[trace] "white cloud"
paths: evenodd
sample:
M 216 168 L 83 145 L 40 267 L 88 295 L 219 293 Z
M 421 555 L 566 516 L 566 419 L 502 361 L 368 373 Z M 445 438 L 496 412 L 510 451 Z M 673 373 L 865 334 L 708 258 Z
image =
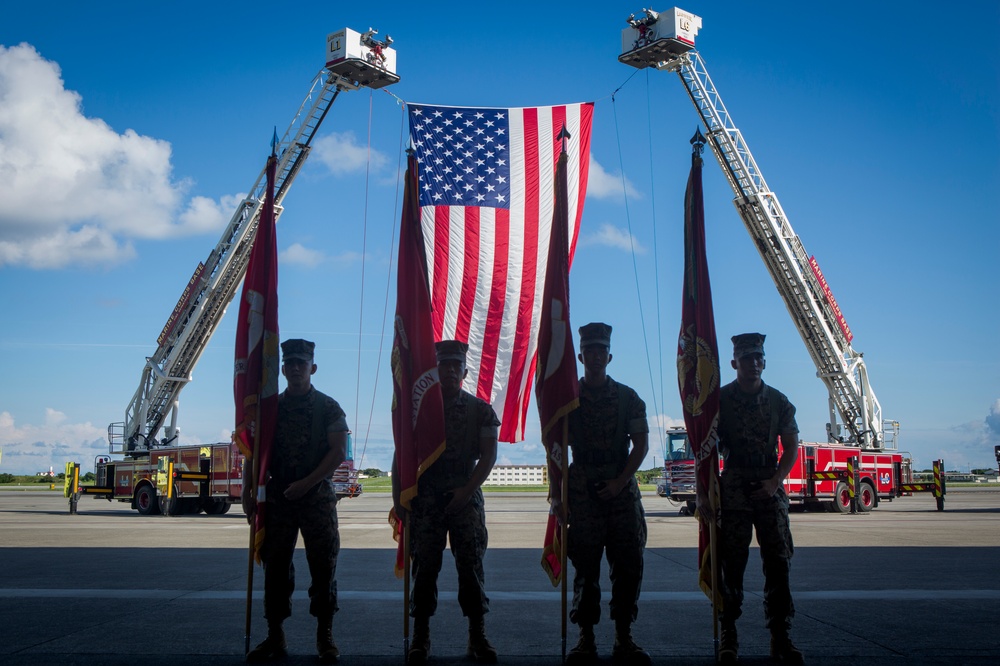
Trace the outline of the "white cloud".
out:
M 661 431 L 665 431 L 671 428 L 677 427 L 684 428 L 685 426 L 685 422 L 683 418 L 676 418 L 663 414 L 656 414 L 650 417 L 651 427 L 657 428 Z
M 353 251 L 345 251 L 337 255 L 331 256 L 320 250 L 315 250 L 298 243 L 294 243 L 285 249 L 279 252 L 279 262 L 285 264 L 302 268 L 312 269 L 322 264 L 332 264 L 335 268 L 344 269 L 354 266 L 365 260 L 372 260 L 372 256 Z
M 599 199 L 623 199 L 623 193 L 631 199 L 641 198 L 641 194 L 626 177 L 623 184 L 622 176 L 620 172 L 613 174 L 608 173 L 591 154 L 588 176 L 587 196 Z
M 944 428 L 907 429 L 905 433 L 906 450 L 913 455 L 915 469 L 930 469 L 933 460 L 943 459 L 947 470 L 966 471 L 971 468 L 993 468 L 995 463 L 994 447 L 1000 445 L 1000 398 L 991 405 L 986 418 Z
M 585 235 L 580 242 L 584 245 L 599 245 L 619 249 L 630 252 L 634 249 L 637 254 L 645 254 L 647 250 L 639 242 L 635 237 L 630 235 L 626 230 L 618 228 L 611 224 L 605 223 L 594 233 Z
M 36 269 L 55 269 L 71 264 L 90 266 L 115 264 L 134 257 L 136 253 L 130 241 L 119 242 L 105 229 L 89 225 L 73 229 L 67 228 L 55 229 L 43 235 L 25 237 L 10 241 L 0 241 L 0 265 L 20 265 Z M 6 231 L 4 220 L 0 217 L 0 230 Z
M 161 239 L 221 228 L 232 209 L 229 199 L 217 204 L 202 196 L 191 200 L 179 219 L 175 219 L 190 182 L 173 180 L 170 143 L 141 135 L 130 129 L 118 134 L 102 120 L 83 116 L 81 95 L 65 88 L 58 64 L 44 59 L 29 43 L 11 47 L 0 46 L 0 237 L 0 266 L 17 265 L 46 270 L 71 265 L 111 265 L 135 257 L 132 238 Z
M 327 259 L 323 253 L 316 250 L 309 249 L 298 243 L 295 243 L 279 253 L 279 262 L 283 264 L 287 263 L 302 266 L 308 268 L 314 268 Z
M 223 196 L 218 202 L 203 196 L 195 196 L 189 201 L 186 209 L 179 217 L 179 228 L 182 233 L 191 234 L 219 231 L 230 221 L 234 212 L 245 198 L 245 194 Z
M 13 474 L 33 474 L 48 470 L 50 466 L 57 472 L 63 471 L 67 462 L 81 462 L 84 472 L 93 470 L 93 461 L 96 455 L 109 452 L 105 428 L 96 427 L 90 423 L 68 423 L 65 414 L 51 408 L 46 408 L 43 424 L 18 426 L 10 412 L 0 412 L 0 447 L 3 453 L 0 459 L 0 471 Z
M 993 403 L 991 407 L 990 412 L 985 419 L 985 423 L 992 439 L 996 440 L 996 444 L 1000 444 L 1000 398 Z
M 334 263 L 342 267 L 348 267 L 364 261 L 372 259 L 371 255 L 364 254 L 359 252 L 351 251 L 345 251 L 333 258 Z
M 369 159 L 369 147 L 358 144 L 356 136 L 352 131 L 341 133 L 333 132 L 314 140 L 311 157 L 324 165 L 335 175 L 341 175 L 354 172 L 364 172 L 367 167 Z M 377 171 L 389 163 L 388 157 L 373 148 L 370 152 L 371 169 Z

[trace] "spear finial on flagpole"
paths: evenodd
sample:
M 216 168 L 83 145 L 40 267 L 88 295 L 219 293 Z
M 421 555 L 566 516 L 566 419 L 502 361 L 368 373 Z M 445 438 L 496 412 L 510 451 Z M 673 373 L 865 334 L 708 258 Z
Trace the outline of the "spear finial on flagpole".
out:
M 571 136 L 571 135 L 564 124 L 557 138 L 561 139 L 562 145 L 562 152 L 565 153 L 567 152 L 567 143 Z
M 695 133 L 691 139 L 692 149 L 694 155 L 701 155 L 704 149 L 704 146 L 707 141 L 700 131 L 700 126 L 698 126 Z

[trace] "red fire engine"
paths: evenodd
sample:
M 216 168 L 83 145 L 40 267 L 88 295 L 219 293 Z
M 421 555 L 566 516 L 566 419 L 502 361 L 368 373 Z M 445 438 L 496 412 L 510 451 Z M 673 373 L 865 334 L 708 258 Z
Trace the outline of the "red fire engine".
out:
M 852 512 L 852 484 L 856 503 L 853 509 L 861 513 L 871 511 L 882 500 L 891 500 L 904 494 L 924 491 L 935 492 L 939 509 L 943 508 L 943 479 L 940 460 L 935 462 L 935 483 L 913 483 L 910 458 L 896 451 L 867 451 L 855 446 L 837 443 L 800 442 L 799 454 L 794 467 L 784 481 L 784 487 L 791 503 L 800 504 L 811 510 L 830 509 L 843 513 Z M 667 431 L 667 451 L 664 466 L 665 478 L 664 495 L 673 502 L 682 504 L 682 513 L 693 513 L 695 506 L 695 460 L 684 428 L 673 428 Z M 720 470 L 725 466 L 720 460 Z
M 243 458 L 233 445 L 178 446 L 178 398 L 244 277 L 265 198 L 266 174 L 263 169 L 247 197 L 242 201 L 208 258 L 196 268 L 158 338 L 156 351 L 146 359 L 139 386 L 125 411 L 125 420 L 108 426 L 110 454 L 123 456 L 121 460 L 99 455 L 96 465 L 97 484 L 89 487 L 78 486 L 79 464 L 68 463 L 66 492 L 73 513 L 79 494 L 90 494 L 110 500 L 128 501 L 142 514 L 204 510 L 210 513 L 223 513 L 240 498 Z M 340 91 L 363 88 L 380 88 L 400 81 L 395 72 L 395 49 L 382 48 L 377 66 L 367 61 L 372 49 L 361 41 L 360 34 L 347 29 L 328 35 L 325 62 L 275 151 L 279 157 L 274 198 L 275 217 L 281 215 L 283 199 L 308 156 L 312 140 Z M 353 496 L 361 492 L 349 444 L 347 459 L 332 477 L 341 496 Z

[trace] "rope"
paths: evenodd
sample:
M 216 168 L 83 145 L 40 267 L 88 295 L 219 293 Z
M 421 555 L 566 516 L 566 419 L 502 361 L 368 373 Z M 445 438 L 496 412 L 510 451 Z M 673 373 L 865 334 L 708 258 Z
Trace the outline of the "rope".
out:
M 369 192 L 369 186 L 371 163 L 371 139 L 373 95 L 369 89 L 369 106 L 367 140 L 367 155 L 365 179 L 365 188 L 363 222 L 363 231 L 361 261 L 361 272 L 359 306 L 358 348 L 357 363 L 356 387 L 355 396 L 360 395 L 361 355 L 362 351 L 365 274 L 366 253 Z M 358 412 L 359 406 L 356 399 L 355 408 L 354 431 L 358 432 Z
M 400 157 L 397 162 L 397 175 L 389 254 L 390 259 L 386 277 L 386 284 L 381 331 L 379 338 L 379 346 L 371 404 L 365 437 L 357 468 L 363 469 L 363 463 L 375 409 L 375 399 L 377 392 L 384 343 L 392 273 L 392 258 L 394 250 L 396 219 L 400 218 L 399 203 L 399 196 L 402 168 L 401 170 L 402 158 Z M 406 120 L 405 105 L 400 98 L 392 95 L 399 103 L 401 110 L 400 121 L 399 148 L 396 154 L 403 156 L 405 118 Z
M 632 233 L 631 220 L 625 176 L 624 165 L 620 135 L 620 130 L 614 93 L 611 98 L 614 114 L 615 130 L 618 148 L 619 161 L 622 178 L 622 183 L 629 240 L 632 256 L 633 269 L 636 285 L 637 300 L 639 308 L 639 314 L 647 360 L 647 367 L 649 371 L 650 388 L 653 395 L 653 402 L 654 406 L 658 404 L 651 365 L 649 361 L 650 357 L 649 345 L 646 330 L 636 258 L 634 237 Z
M 663 383 L 663 366 L 664 348 L 662 340 L 662 317 L 660 309 L 661 300 L 659 290 L 660 281 L 658 268 L 660 264 L 658 257 L 657 222 L 655 196 L 655 180 L 653 171 L 655 164 L 653 157 L 652 140 L 647 141 L 649 149 L 650 177 L 650 189 L 652 216 L 654 283 L 656 307 L 657 335 L 657 348 L 659 352 L 660 404 L 654 404 L 658 414 L 664 414 L 665 391 Z M 653 135 L 651 119 L 651 106 L 649 84 L 649 69 L 646 68 L 647 134 L 651 139 Z M 657 431 L 661 446 L 661 452 L 665 452 L 664 428 L 660 427 Z
M 625 81 L 621 84 L 611 93 L 595 100 L 595 102 L 602 101 L 610 98 L 613 104 L 614 104 L 615 95 L 631 81 L 632 77 L 634 77 L 640 70 L 636 68 Z

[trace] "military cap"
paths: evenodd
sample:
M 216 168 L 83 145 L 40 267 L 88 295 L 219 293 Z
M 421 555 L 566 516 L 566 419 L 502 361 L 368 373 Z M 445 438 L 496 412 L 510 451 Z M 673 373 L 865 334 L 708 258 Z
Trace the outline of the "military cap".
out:
M 746 333 L 737 335 L 732 337 L 732 341 L 734 346 L 734 359 L 738 360 L 745 356 L 753 354 L 759 354 L 764 355 L 763 345 L 766 335 L 758 333 Z
M 610 348 L 610 344 L 612 328 L 609 324 L 594 322 L 585 325 L 579 328 L 581 350 L 586 347 L 592 345 L 602 345 Z
M 443 340 L 435 344 L 437 362 L 450 361 L 458 361 L 465 364 L 467 352 L 469 347 L 467 343 L 462 342 L 455 340 Z
M 288 339 L 281 343 L 283 362 L 293 359 L 299 359 L 312 362 L 314 358 L 315 343 L 302 339 Z

